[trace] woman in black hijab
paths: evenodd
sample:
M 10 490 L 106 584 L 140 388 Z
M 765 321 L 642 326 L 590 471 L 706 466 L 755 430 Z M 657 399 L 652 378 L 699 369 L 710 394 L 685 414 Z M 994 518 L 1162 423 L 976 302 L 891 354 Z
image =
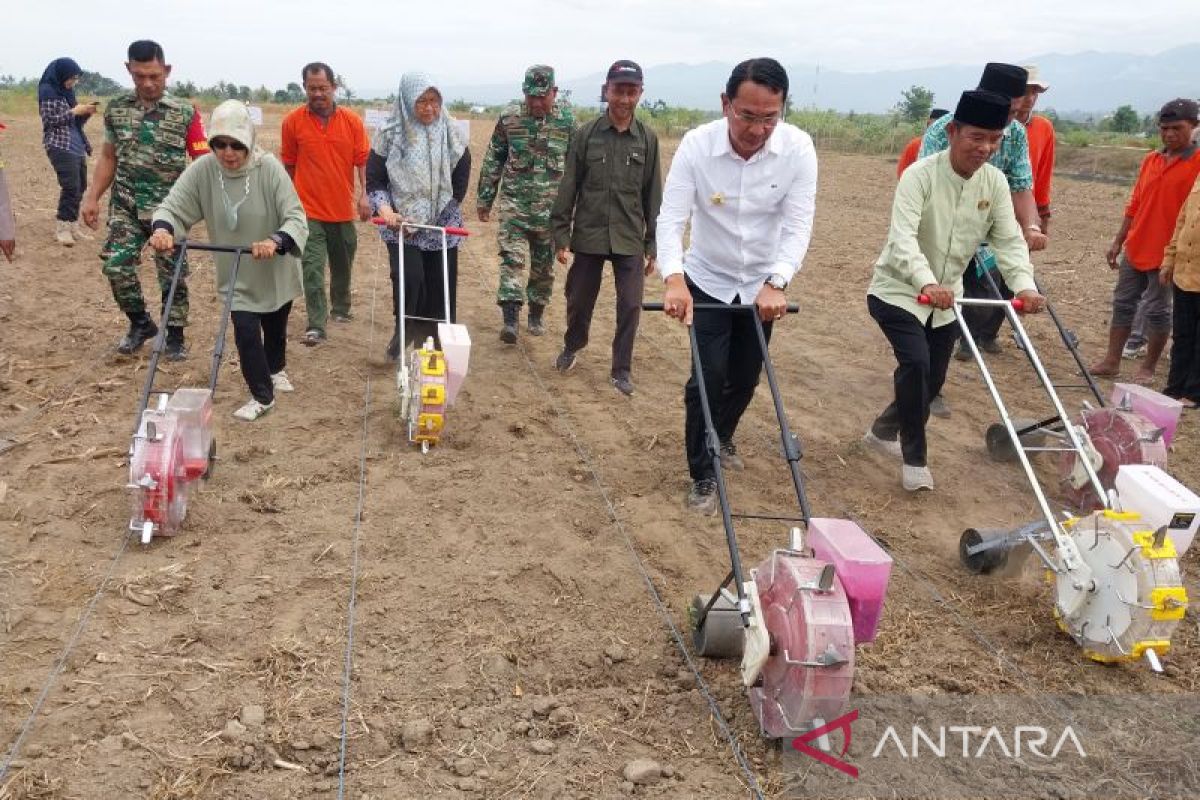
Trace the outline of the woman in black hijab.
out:
M 83 132 L 83 126 L 98 109 L 98 103 L 78 103 L 74 89 L 83 72 L 75 60 L 68 58 L 57 58 L 49 64 L 41 77 L 38 88 L 39 110 L 43 125 L 43 143 L 60 185 L 60 195 L 56 218 L 55 240 L 65 246 L 72 246 L 77 239 L 93 238 L 80 230 L 78 223 L 80 202 L 87 183 L 86 166 L 87 156 L 91 154 L 91 146 Z

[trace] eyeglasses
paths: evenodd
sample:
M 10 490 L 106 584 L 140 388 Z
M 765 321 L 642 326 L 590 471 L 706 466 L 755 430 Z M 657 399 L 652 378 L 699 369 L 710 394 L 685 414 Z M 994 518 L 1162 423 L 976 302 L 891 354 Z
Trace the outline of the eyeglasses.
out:
M 236 151 L 241 152 L 247 152 L 247 147 L 241 143 L 233 140 L 225 139 L 213 139 L 209 141 L 209 145 L 212 150 L 222 150 L 231 148 Z
M 775 127 L 780 121 L 780 114 L 773 114 L 761 116 L 738 110 L 731 106 L 734 116 L 739 120 L 749 125 L 761 126 L 769 129 Z

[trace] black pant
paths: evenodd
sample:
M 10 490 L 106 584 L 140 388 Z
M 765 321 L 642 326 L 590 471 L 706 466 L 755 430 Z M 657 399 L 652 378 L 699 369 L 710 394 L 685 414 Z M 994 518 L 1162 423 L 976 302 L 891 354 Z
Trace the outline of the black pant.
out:
M 693 320 L 707 396 L 718 439 L 723 443 L 731 441 L 741 417 L 752 399 L 759 380 L 764 355 L 755 330 L 754 312 L 736 312 L 695 310 Z M 715 477 L 711 455 L 706 448 L 706 433 L 694 362 L 691 375 L 685 387 L 685 438 L 689 472 L 694 481 Z M 689 281 L 688 285 L 695 303 L 718 303 L 722 302 L 705 293 Z M 763 322 L 764 335 L 769 343 L 773 322 Z M 744 302 L 736 297 L 734 303 Z
M 271 376 L 285 369 L 286 357 L 287 324 L 292 304 L 290 300 L 274 312 L 231 311 L 231 315 L 242 374 L 253 397 L 265 405 L 274 401 L 274 391 Z
M 422 345 L 427 337 L 432 336 L 437 340 L 437 322 L 409 319 L 414 316 L 437 320 L 445 318 L 445 299 L 443 283 L 442 250 L 425 251 L 406 243 L 404 247 L 405 273 L 404 288 L 405 292 L 406 344 Z M 395 316 L 399 303 L 399 246 L 395 243 L 387 243 L 392 291 L 392 309 Z M 457 247 L 450 247 L 447 252 L 451 322 L 456 321 L 457 277 Z
M 46 152 L 56 174 L 60 189 L 57 213 L 57 219 L 61 221 L 74 222 L 78 219 L 81 199 L 87 185 L 86 157 L 55 148 L 48 148 Z
M 1163 393 L 1173 398 L 1200 401 L 1200 292 L 1185 291 L 1173 285 L 1173 339 L 1170 355 L 1170 364 L 1167 385 Z
M 894 442 L 899 434 L 904 463 L 911 466 L 926 466 L 927 447 L 925 428 L 929 415 L 929 401 L 941 392 L 959 330 L 956 322 L 933 328 L 932 317 L 923 325 L 912 313 L 887 303 L 872 295 L 868 297 L 868 309 L 893 348 L 898 365 L 893 374 L 895 399 L 872 424 L 872 432 L 881 439 Z
M 567 328 L 564 338 L 564 346 L 571 351 L 582 350 L 588 343 L 591 320 L 602 281 L 604 262 L 610 260 L 613 266 L 616 300 L 616 325 L 612 345 L 611 373 L 613 377 L 630 377 L 632 356 L 644 292 L 644 257 L 640 255 L 623 255 L 576 253 L 566 279 L 564 290 L 567 309 Z
M 995 340 L 1006 318 L 1005 310 L 999 307 L 971 306 L 963 306 L 963 316 L 972 335 L 978 341 Z M 996 299 L 996 295 L 987 277 L 976 275 L 976 260 L 972 258 L 963 276 L 964 296 L 968 298 Z M 991 276 L 1004 299 L 1011 299 L 1014 295 L 1005 283 L 1001 274 L 996 270 L 991 270 Z

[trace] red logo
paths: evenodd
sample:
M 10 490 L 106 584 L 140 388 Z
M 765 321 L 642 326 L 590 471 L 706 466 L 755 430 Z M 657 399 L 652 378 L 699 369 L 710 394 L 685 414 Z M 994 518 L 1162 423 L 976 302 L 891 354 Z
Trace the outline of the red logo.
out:
M 839 756 L 845 757 L 851 743 L 851 725 L 859 716 L 858 710 L 854 710 L 830 722 L 796 737 L 791 744 L 794 749 L 805 754 L 826 765 L 842 772 L 856 779 L 859 774 L 859 769 L 850 763 L 812 746 L 808 743 L 821 737 L 833 730 L 839 729 L 843 731 L 844 739 L 843 747 Z

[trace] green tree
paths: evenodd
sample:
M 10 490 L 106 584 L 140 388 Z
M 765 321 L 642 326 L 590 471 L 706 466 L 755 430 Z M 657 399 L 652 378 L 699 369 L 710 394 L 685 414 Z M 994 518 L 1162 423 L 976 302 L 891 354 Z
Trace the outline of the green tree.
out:
M 1111 130 L 1115 132 L 1126 133 L 1137 133 L 1141 127 L 1141 121 L 1136 111 L 1129 105 L 1123 105 L 1116 110 L 1111 118 L 1110 125 Z
M 124 87 L 115 81 L 98 73 L 85 71 L 81 74 L 80 79 L 75 88 L 78 95 L 103 96 L 109 96 L 118 94 L 124 91 Z
M 929 112 L 933 105 L 934 95 L 932 91 L 922 86 L 914 85 L 908 89 L 902 91 L 902 98 L 896 109 L 903 119 L 910 122 L 919 122 L 928 118 Z

